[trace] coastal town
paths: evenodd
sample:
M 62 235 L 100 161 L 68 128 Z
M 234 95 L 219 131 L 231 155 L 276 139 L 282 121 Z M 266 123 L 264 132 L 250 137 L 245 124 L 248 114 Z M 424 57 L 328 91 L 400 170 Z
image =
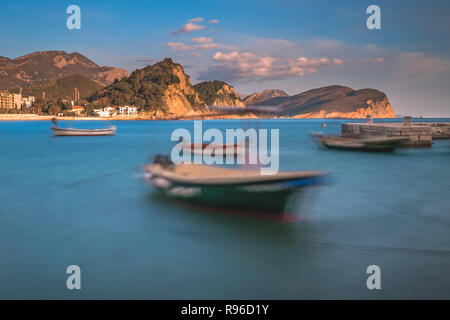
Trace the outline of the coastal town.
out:
M 35 98 L 34 96 L 30 96 L 26 97 L 21 95 L 23 94 L 10 93 L 6 91 L 0 91 L 0 109 L 16 109 L 18 110 L 31 107 L 31 105 L 35 102 Z
M 102 118 L 125 117 L 135 117 L 139 115 L 138 107 L 129 105 L 115 106 L 108 105 L 100 108 L 90 108 L 87 104 L 81 105 L 77 105 L 75 100 L 71 100 L 69 101 L 64 99 L 60 102 L 67 104 L 69 107 L 65 109 L 65 112 L 59 112 L 54 116 L 61 117 L 97 117 Z M 35 96 L 23 96 L 22 93 L 13 93 L 6 91 L 0 91 L 0 114 L 20 115 L 33 114 L 33 110 L 31 109 L 37 100 Z

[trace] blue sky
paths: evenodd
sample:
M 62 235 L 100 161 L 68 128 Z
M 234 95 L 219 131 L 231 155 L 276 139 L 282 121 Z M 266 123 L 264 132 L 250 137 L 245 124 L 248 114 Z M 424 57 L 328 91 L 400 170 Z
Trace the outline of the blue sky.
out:
M 450 35 L 450 1 L 366 1 L 362 0 L 348 1 L 288 1 L 284 0 L 272 1 L 92 1 L 38 1 L 2 2 L 0 14 L 2 46 L 0 55 L 13 58 L 36 51 L 49 50 L 63 50 L 69 52 L 80 52 L 100 65 L 109 65 L 126 68 L 129 72 L 169 56 L 183 65 L 194 83 L 204 80 L 223 80 L 229 82 L 241 93 L 250 93 L 268 88 L 280 88 L 291 94 L 330 84 L 346 85 L 358 89 L 368 87 L 379 89 L 387 94 L 397 113 L 430 116 L 450 116 Z M 76 3 L 81 9 L 82 30 L 67 30 L 66 25 L 66 7 Z M 375 3 L 381 7 L 381 30 L 368 30 L 366 26 L 366 7 Z

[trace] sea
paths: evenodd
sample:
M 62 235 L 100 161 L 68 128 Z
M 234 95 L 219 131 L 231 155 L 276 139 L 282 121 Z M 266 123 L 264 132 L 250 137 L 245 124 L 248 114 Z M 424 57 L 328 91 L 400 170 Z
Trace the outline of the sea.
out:
M 279 170 L 318 170 L 328 172 L 328 178 L 323 185 L 308 188 L 302 198 L 296 199 L 291 213 L 297 218 L 288 220 L 183 206 L 161 195 L 142 179 L 142 167 L 159 154 L 170 154 L 172 149 L 171 134 L 178 127 L 193 131 L 193 121 L 60 121 L 60 127 L 91 128 L 117 125 L 117 135 L 104 137 L 54 137 L 48 121 L 0 121 L 0 299 L 421 299 L 450 298 L 450 140 L 436 140 L 431 148 L 399 150 L 391 154 L 322 150 L 310 138 L 312 131 L 338 135 L 343 120 L 309 120 L 277 119 L 273 120 L 204 120 L 202 128 L 233 129 L 279 129 Z M 80 268 L 80 289 L 69 289 L 67 283 L 72 274 L 66 272 L 73 264 Z M 373 289 L 373 269 L 377 268 L 377 287 Z M 425 119 L 429 121 L 450 121 L 446 119 Z

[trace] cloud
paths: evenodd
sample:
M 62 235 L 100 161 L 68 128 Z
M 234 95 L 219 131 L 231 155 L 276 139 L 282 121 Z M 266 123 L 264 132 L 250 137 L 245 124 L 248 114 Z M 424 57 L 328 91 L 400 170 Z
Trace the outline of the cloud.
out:
M 394 55 L 391 62 L 393 65 L 394 75 L 399 78 L 410 78 L 425 79 L 441 73 L 450 72 L 450 59 L 428 56 L 420 52 L 399 52 Z
M 204 43 L 200 44 L 194 45 L 194 48 L 202 50 L 220 49 L 229 50 L 237 50 L 237 47 L 230 45 L 221 44 L 213 43 Z
M 192 51 L 191 56 L 196 57 L 202 56 L 201 55 L 201 53 L 197 52 L 193 52 Z
M 331 59 L 323 57 L 319 58 L 311 58 L 301 57 L 296 59 L 290 58 L 278 58 L 267 55 L 263 56 L 248 52 L 240 52 L 235 51 L 228 53 L 218 52 L 214 54 L 213 59 L 216 63 L 205 71 L 199 73 L 200 80 L 219 76 L 221 79 L 228 80 L 251 79 L 258 80 L 280 79 L 290 77 L 302 77 L 315 72 L 319 69 L 328 66 L 339 65 L 344 62 L 339 59 Z
M 195 45 L 195 48 L 203 50 L 217 49 L 222 46 L 223 45 L 221 45 L 214 43 L 203 43 L 205 44 L 201 44 Z
M 197 18 L 193 18 L 188 21 L 190 22 L 201 22 L 205 19 L 201 17 L 195 17 Z
M 215 19 L 209 21 L 210 24 L 214 24 L 219 23 L 219 20 Z
M 198 43 L 210 43 L 212 42 L 212 38 L 210 37 L 200 37 L 196 38 L 192 38 L 192 41 Z
M 364 64 L 378 63 L 385 62 L 385 58 L 383 57 L 374 57 L 376 58 L 368 57 L 363 57 L 365 58 L 355 59 L 351 59 L 344 62 L 348 65 L 353 64 L 353 65 Z
M 181 42 L 167 42 L 166 45 L 167 46 L 171 48 L 172 50 L 179 51 L 186 51 L 191 49 L 191 47 Z
M 165 45 L 176 51 L 185 51 L 198 49 L 200 50 L 223 49 L 232 50 L 236 50 L 236 47 L 228 45 L 214 43 L 212 42 L 212 38 L 202 37 L 198 37 L 200 38 L 192 38 L 193 42 L 198 43 L 194 45 L 188 45 L 182 42 L 167 42 Z
M 172 32 L 172 35 L 176 36 L 182 34 L 184 34 L 192 32 L 206 28 L 206 27 L 192 22 L 188 22 L 180 29 L 176 30 Z

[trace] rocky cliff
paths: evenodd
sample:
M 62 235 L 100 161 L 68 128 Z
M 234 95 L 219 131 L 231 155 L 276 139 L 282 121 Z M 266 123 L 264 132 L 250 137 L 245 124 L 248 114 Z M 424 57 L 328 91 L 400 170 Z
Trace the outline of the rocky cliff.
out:
M 162 61 L 135 71 L 128 77 L 114 83 L 100 91 L 92 97 L 92 102 L 97 103 L 109 103 L 115 105 L 133 104 L 143 108 L 143 111 L 149 114 L 151 118 L 180 117 L 187 115 L 191 116 L 217 113 L 209 109 L 209 106 L 231 106 L 244 107 L 244 104 L 237 94 L 233 87 L 222 81 L 217 81 L 203 82 L 193 86 L 190 81 L 190 77 L 185 73 L 182 66 L 174 62 L 169 57 Z
M 200 99 L 208 106 L 229 106 L 244 107 L 245 105 L 233 87 L 222 81 L 207 81 L 199 83 L 194 86 L 195 91 L 199 94 Z
M 112 84 L 99 92 L 92 97 L 93 102 L 102 103 L 109 103 L 115 105 L 119 105 L 132 104 L 143 108 L 143 111 L 158 116 L 166 115 L 181 116 L 185 114 L 205 111 L 207 108 L 206 104 L 202 101 L 192 85 L 189 76 L 185 74 L 183 67 L 179 64 L 173 62 L 171 58 L 167 58 L 162 61 L 135 71 L 128 77 L 122 79 Z
M 117 78 L 118 79 L 128 75 L 127 71 L 123 69 L 110 67 L 101 67 L 86 57 L 76 52 L 70 54 L 63 51 L 39 51 L 13 59 L 9 59 L 5 57 L 0 57 L 0 89 L 6 89 L 14 87 L 23 87 L 31 85 L 36 85 L 45 82 L 73 75 L 80 75 L 95 81 L 103 86 L 110 84 Z
M 384 93 L 374 89 L 367 89 L 355 90 L 351 88 L 337 85 L 310 90 L 293 96 L 281 97 L 277 97 L 255 104 L 262 106 L 271 106 L 277 108 L 279 116 L 283 116 L 297 118 L 364 118 L 368 115 L 372 115 L 375 118 L 395 118 L 395 113 L 387 97 Z
M 281 90 L 277 89 L 267 89 L 261 92 L 256 92 L 244 98 L 244 101 L 245 105 L 250 106 L 258 104 L 275 97 L 284 97 L 289 95 L 285 92 Z

